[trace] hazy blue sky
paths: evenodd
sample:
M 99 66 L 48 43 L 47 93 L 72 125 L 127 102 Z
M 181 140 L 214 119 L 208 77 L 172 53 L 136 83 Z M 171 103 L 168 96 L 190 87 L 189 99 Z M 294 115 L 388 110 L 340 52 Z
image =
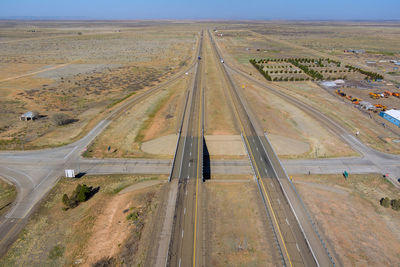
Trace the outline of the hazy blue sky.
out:
M 39 17 L 81 17 L 97 19 L 328 19 L 338 20 L 343 19 L 366 20 L 387 20 L 400 19 L 400 0 L 240 0 L 199 0 L 195 1 L 171 0 L 164 1 L 158 0 L 0 0 L 0 17 L 30 16 Z

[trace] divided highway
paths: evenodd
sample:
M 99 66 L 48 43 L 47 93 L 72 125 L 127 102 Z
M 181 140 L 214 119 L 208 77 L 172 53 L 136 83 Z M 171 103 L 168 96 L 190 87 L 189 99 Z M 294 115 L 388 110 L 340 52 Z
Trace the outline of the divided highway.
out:
M 297 197 L 293 197 L 294 193 L 286 187 L 282 186 L 281 180 L 287 178 L 283 168 L 278 159 L 274 154 L 271 146 L 258 125 L 254 116 L 248 107 L 246 101 L 237 88 L 221 59 L 221 64 L 224 78 L 229 86 L 229 93 L 234 112 L 237 119 L 242 137 L 248 152 L 254 175 L 264 201 L 269 220 L 273 227 L 276 236 L 283 261 L 286 266 L 328 266 L 333 265 L 330 257 L 317 236 L 309 221 L 305 210 L 300 205 L 293 205 L 293 202 L 299 202 Z M 222 58 L 220 53 L 210 32 L 208 32 L 211 39 L 216 56 Z
M 197 66 L 193 86 L 189 96 L 189 101 L 185 104 L 189 104 L 185 110 L 183 118 L 182 133 L 178 141 L 178 145 L 171 176 L 174 179 L 178 179 L 178 192 L 172 232 L 172 237 L 169 249 L 167 263 L 168 266 L 194 266 L 201 265 L 199 257 L 198 233 L 200 232 L 199 227 L 200 207 L 199 195 L 201 195 L 202 175 L 203 141 L 203 87 L 203 71 L 202 54 L 203 52 L 201 39 L 200 44 L 198 65 Z

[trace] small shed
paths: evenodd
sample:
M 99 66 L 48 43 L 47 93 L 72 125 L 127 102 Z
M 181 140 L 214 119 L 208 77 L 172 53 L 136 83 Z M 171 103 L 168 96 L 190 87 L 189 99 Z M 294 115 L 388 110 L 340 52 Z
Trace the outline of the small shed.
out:
M 34 120 L 38 118 L 38 112 L 30 111 L 29 111 L 25 113 L 20 116 L 20 120 L 25 121 Z

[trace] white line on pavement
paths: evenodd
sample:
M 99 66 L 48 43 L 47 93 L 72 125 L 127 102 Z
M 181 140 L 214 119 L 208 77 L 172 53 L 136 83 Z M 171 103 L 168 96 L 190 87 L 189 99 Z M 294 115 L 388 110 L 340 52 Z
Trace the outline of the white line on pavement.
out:
M 75 146 L 65 157 L 64 155 L 64 159 L 67 159 L 78 147 L 79 146 Z
M 48 180 L 47 179 L 53 171 L 54 170 L 50 171 L 46 177 L 37 185 L 34 187 L 34 192 L 44 181 Z
M 12 169 L 7 167 L 3 167 L 11 171 L 13 171 L 22 175 L 28 178 L 32 184 L 33 186 L 34 184 L 32 177 L 21 171 Z

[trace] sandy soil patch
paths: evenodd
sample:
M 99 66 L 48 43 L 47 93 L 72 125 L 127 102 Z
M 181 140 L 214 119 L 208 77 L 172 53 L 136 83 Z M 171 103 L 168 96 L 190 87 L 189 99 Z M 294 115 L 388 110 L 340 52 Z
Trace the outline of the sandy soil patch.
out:
M 290 138 L 278 135 L 270 134 L 268 134 L 268 138 L 277 154 L 281 156 L 286 155 L 299 155 L 307 153 L 310 149 L 310 145 L 308 143 L 300 141 Z
M 19 64 L 11 63 L 7 64 L 3 63 L 0 63 L 0 82 L 4 81 L 3 80 L 18 76 L 23 75 L 27 73 L 31 73 L 45 68 L 49 66 L 42 64 Z
M 261 210 L 258 205 L 260 200 L 261 201 L 254 183 L 206 183 L 207 205 L 207 231 L 210 236 L 207 243 L 210 261 L 209 266 L 271 266 L 280 263 L 277 260 L 277 251 L 274 246 L 265 215 L 265 211 Z
M 164 183 L 167 181 L 165 180 L 150 180 L 148 181 L 144 181 L 136 184 L 130 185 L 132 186 L 127 187 L 119 192 L 118 194 L 120 195 L 128 193 L 149 187 L 162 183 Z
M 176 147 L 178 135 L 167 135 L 142 143 L 141 148 L 143 152 L 151 154 L 164 155 L 174 155 Z
M 93 234 L 88 241 L 87 246 L 87 252 L 83 253 L 87 256 L 86 265 L 90 267 L 90 263 L 94 263 L 102 258 L 106 255 L 113 256 L 119 252 L 121 243 L 125 240 L 130 231 L 129 226 L 129 221 L 125 220 L 126 215 L 122 211 L 130 208 L 133 203 L 131 202 L 132 196 L 128 194 L 123 195 L 116 195 L 111 202 L 107 202 L 101 214 L 97 218 L 92 230 Z
M 205 135 L 205 139 L 209 153 L 212 156 L 226 155 L 237 156 L 242 156 L 247 155 L 243 142 L 240 135 Z
M 342 175 L 311 175 L 295 176 L 294 181 L 300 181 L 296 185 L 308 208 L 330 245 L 340 260 L 339 265 L 348 266 L 393 266 L 394 262 L 399 262 L 400 240 L 400 212 L 380 206 L 379 201 L 381 197 L 399 198 L 400 194 L 397 189 L 380 175 L 370 174 L 366 175 L 350 175 L 347 182 Z

